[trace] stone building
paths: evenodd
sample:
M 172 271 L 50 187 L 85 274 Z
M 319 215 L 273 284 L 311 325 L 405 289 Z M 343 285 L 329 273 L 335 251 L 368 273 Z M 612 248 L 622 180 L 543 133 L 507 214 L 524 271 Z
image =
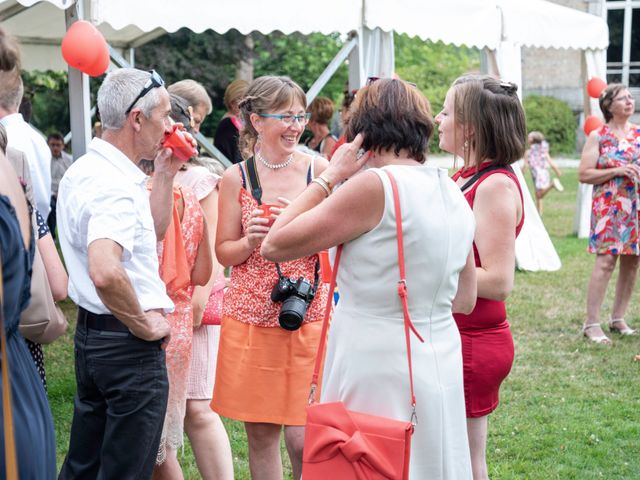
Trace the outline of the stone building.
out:
M 607 52 L 607 83 L 621 82 L 630 86 L 640 109 L 640 0 L 549 0 L 554 3 L 567 7 L 601 16 L 607 21 L 609 28 L 609 46 Z M 568 103 L 581 121 L 584 112 L 584 97 L 585 81 L 581 53 L 575 50 L 530 48 L 525 47 L 522 51 L 523 71 L 523 96 L 534 94 L 552 96 Z M 635 120 L 640 122 L 640 114 L 636 114 Z M 583 139 L 578 138 L 579 145 Z

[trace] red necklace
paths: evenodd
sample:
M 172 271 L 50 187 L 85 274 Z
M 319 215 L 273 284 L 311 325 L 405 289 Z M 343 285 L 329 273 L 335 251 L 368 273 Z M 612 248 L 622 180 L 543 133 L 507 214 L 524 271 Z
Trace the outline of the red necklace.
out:
M 479 166 L 474 165 L 466 167 L 461 168 L 458 173 L 460 177 L 464 178 L 468 178 L 485 169 L 492 165 L 492 161 L 485 161 Z

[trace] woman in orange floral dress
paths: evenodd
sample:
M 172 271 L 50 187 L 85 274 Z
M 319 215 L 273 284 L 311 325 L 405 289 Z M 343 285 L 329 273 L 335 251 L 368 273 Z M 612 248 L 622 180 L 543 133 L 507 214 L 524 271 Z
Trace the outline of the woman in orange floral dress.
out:
M 323 307 L 327 297 L 327 285 L 317 281 L 318 255 L 312 255 L 295 261 L 278 264 L 282 275 L 295 282 L 302 278 L 316 291 L 298 328 L 284 329 L 278 321 L 283 302 L 273 302 L 270 295 L 280 277 L 276 265 L 260 256 L 260 246 L 271 222 L 289 202 L 303 191 L 309 182 L 327 167 L 328 162 L 320 157 L 312 157 L 295 150 L 307 120 L 305 94 L 297 84 L 285 77 L 262 77 L 254 80 L 240 105 L 245 126 L 240 139 L 244 157 L 249 159 L 226 170 L 221 183 L 218 226 L 216 238 L 216 256 L 221 264 L 232 268 L 230 286 L 224 297 L 222 326 L 212 407 L 220 415 L 244 422 L 248 438 L 250 471 L 253 479 L 281 479 L 283 475 L 280 451 L 280 434 L 284 426 L 284 436 L 295 479 L 300 478 L 307 401 L 315 356 L 322 324 Z M 248 162 L 254 163 L 262 195 L 253 195 L 256 186 L 248 177 Z M 263 206 L 270 209 L 263 215 L 255 196 L 260 198 Z

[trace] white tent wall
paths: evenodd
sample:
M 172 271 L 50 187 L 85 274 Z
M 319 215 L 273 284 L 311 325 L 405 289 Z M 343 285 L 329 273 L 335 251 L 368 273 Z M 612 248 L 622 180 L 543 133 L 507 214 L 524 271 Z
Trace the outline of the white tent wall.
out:
M 574 232 L 580 238 L 588 238 L 590 231 L 590 225 L 593 185 L 589 184 L 579 183 L 577 194 L 576 205 L 577 205 L 574 220 Z M 584 50 L 583 55 L 583 63 L 585 72 L 586 80 L 595 77 L 606 79 L 606 54 L 605 50 Z M 585 103 L 589 106 L 585 111 L 585 115 L 595 115 L 602 118 L 598 99 L 590 98 L 585 89 Z

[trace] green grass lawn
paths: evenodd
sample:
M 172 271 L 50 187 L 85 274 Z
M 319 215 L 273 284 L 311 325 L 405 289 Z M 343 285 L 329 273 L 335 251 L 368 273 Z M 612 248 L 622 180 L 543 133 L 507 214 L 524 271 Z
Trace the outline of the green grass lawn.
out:
M 640 362 L 634 362 L 634 355 L 640 354 L 640 337 L 624 338 L 615 335 L 611 347 L 587 343 L 581 335 L 580 329 L 585 313 L 585 293 L 594 258 L 586 252 L 586 241 L 577 239 L 572 233 L 578 171 L 566 169 L 562 181 L 566 188 L 563 193 L 552 191 L 545 199 L 544 221 L 563 263 L 560 272 L 517 272 L 515 290 L 507 304 L 516 345 L 515 364 L 501 391 L 501 405 L 489 420 L 488 461 L 491 479 L 640 479 L 640 435 L 639 388 Z M 45 350 L 51 407 L 54 415 L 57 437 L 58 462 L 62 462 L 68 445 L 75 381 L 73 367 L 72 326 L 66 336 Z M 249 479 L 245 434 L 242 425 L 233 421 L 225 421 L 231 440 L 237 479 Z M 187 479 L 199 479 L 189 444 L 179 456 Z M 635 295 L 627 316 L 632 326 L 640 327 L 640 308 Z M 609 316 L 613 291 L 611 287 L 603 309 L 603 319 Z M 64 307 L 70 319 L 75 317 L 75 307 L 69 301 Z

